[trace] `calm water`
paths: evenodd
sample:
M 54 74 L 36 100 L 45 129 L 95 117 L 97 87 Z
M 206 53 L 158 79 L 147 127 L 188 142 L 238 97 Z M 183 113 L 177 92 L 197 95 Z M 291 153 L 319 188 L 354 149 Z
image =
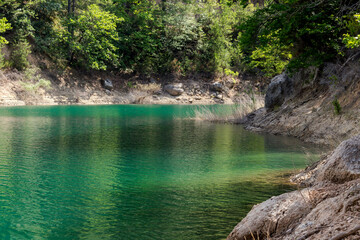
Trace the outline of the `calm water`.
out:
M 305 167 L 306 161 L 302 152 L 303 144 L 294 139 L 267 135 L 260 135 L 242 130 L 241 126 L 200 122 L 184 119 L 191 110 L 191 106 L 133 106 L 24 107 L 0 108 L 0 239 L 152 239 L 167 240 L 224 239 L 236 224 L 250 210 L 252 205 L 275 195 L 292 190 L 291 186 L 287 184 L 285 175 L 297 168 Z

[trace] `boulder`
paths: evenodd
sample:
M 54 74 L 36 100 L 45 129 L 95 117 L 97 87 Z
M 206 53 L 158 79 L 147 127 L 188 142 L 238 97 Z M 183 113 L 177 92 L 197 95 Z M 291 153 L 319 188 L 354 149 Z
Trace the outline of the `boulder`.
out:
M 220 92 L 224 90 L 224 87 L 221 82 L 215 82 L 210 85 L 210 90 Z
M 175 84 L 169 84 L 164 87 L 164 90 L 170 94 L 170 95 L 174 96 L 178 96 L 184 93 L 183 84 L 181 83 L 177 83 Z
M 113 84 L 111 80 L 107 79 L 103 80 L 105 79 L 102 79 L 101 82 L 102 87 L 107 90 L 111 91 L 113 88 Z
M 254 206 L 250 213 L 237 225 L 229 235 L 227 239 L 228 240 L 253 239 L 252 236 L 258 236 L 262 239 L 267 239 L 266 237 L 271 235 L 285 232 L 295 226 L 295 224 L 298 220 L 311 211 L 311 205 L 306 201 L 310 201 L 309 191 L 295 191 L 290 193 L 286 193 L 276 197 L 274 197 L 260 204 Z
M 308 185 L 313 185 L 319 182 L 323 182 L 342 183 L 356 179 L 360 179 L 360 134 L 350 139 L 342 142 L 333 152 L 329 157 L 313 166 L 308 168 L 301 173 L 293 177 L 292 181 L 299 184 Z
M 279 107 L 283 104 L 285 100 L 293 94 L 294 88 L 292 80 L 285 74 L 287 73 L 283 73 L 271 79 L 271 82 L 268 87 L 265 98 L 265 108 L 268 109 L 274 109 L 275 107 Z

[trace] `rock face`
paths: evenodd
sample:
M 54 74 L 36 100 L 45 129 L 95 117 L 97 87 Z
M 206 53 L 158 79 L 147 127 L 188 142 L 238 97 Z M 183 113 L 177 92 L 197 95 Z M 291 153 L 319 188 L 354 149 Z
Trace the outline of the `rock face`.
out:
M 175 84 L 169 84 L 164 87 L 164 90 L 170 94 L 170 95 L 174 96 L 178 96 L 184 93 L 183 84 L 181 83 L 177 83 Z
M 352 239 L 360 239 L 360 134 L 340 144 L 338 148 L 328 157 L 319 163 L 314 167 L 308 169 L 293 178 L 297 183 L 305 183 L 308 187 L 304 189 L 284 194 L 270 199 L 260 204 L 254 206 L 247 216 L 237 225 L 229 235 L 227 239 L 232 240 L 254 239 L 253 236 L 257 239 L 270 239 L 277 240 L 310 239 L 329 240 Z
M 113 88 L 113 84 L 111 80 L 107 79 L 103 80 L 105 79 L 102 79 L 101 82 L 102 87 L 107 90 L 111 91 Z
M 268 87 L 265 98 L 265 108 L 269 109 L 273 109 L 276 107 L 280 107 L 284 102 L 293 92 L 293 83 L 291 79 L 284 73 L 283 73 L 271 79 L 271 82 Z

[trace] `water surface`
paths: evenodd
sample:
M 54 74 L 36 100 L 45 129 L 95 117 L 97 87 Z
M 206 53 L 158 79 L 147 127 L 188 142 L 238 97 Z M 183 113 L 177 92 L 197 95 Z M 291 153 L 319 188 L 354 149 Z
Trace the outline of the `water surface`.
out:
M 185 118 L 193 110 L 191 106 L 126 106 L 76 106 L 0 108 L 0 239 L 154 239 L 165 240 L 225 239 L 227 235 L 255 203 L 261 202 L 271 196 L 292 190 L 286 179 L 289 172 L 304 167 L 306 163 L 302 148 L 304 144 L 291 138 L 255 134 L 244 130 L 241 126 L 192 121 Z

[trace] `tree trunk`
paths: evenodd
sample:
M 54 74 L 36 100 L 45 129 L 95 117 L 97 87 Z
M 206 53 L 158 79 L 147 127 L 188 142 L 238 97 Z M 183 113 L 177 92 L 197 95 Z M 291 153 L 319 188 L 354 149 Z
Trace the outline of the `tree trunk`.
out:
M 69 21 L 68 30 L 71 35 L 71 37 L 69 41 L 68 52 L 68 60 L 69 64 L 71 64 L 73 60 L 73 54 L 71 50 L 71 42 L 73 41 L 74 37 L 74 29 L 72 25 L 71 27 L 70 21 L 75 15 L 75 0 L 68 0 L 68 17 Z

